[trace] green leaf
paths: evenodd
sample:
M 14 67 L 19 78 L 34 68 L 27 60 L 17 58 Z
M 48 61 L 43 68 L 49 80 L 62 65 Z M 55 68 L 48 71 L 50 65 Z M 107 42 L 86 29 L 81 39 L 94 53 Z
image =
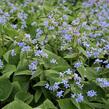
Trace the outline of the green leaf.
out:
M 76 102 L 74 98 L 71 99 L 71 100 L 74 105 L 75 105 L 77 109 L 81 109 L 80 106 L 80 104 Z M 75 91 L 76 91 L 76 90 L 75 89 Z
M 82 67 L 77 68 L 78 73 L 79 72 L 83 79 L 84 79 L 85 75 L 85 73 L 86 71 L 84 66 L 80 66 Z
M 17 66 L 13 65 L 7 64 L 9 65 L 6 65 L 3 71 L 3 76 L 8 78 L 12 73 L 16 71 L 16 67 Z
M 3 26 L 4 25 L 0 24 L 0 35 L 3 31 Z
M 35 103 L 37 103 L 40 98 L 42 94 L 42 93 L 41 89 L 37 89 L 35 93 L 34 100 L 35 98 Z
M 3 101 L 7 99 L 11 93 L 13 88 L 9 80 L 5 78 L 0 78 L 0 100 Z
M 81 103 L 80 105 L 81 109 L 94 109 L 92 107 L 85 103 Z
M 37 66 L 37 70 L 32 74 L 31 79 L 36 78 L 34 77 L 41 76 L 39 75 L 43 73 L 43 69 L 42 69 L 38 67 Z
M 35 109 L 43 109 L 40 107 L 34 107 L 36 108 L 32 108 Z
M 40 107 L 42 108 L 40 109 L 57 109 L 52 102 L 48 99 L 45 101 L 44 102 Z
M 19 71 L 15 72 L 15 75 L 31 75 L 31 71 L 27 70 L 23 70 L 25 71 Z
M 86 67 L 86 74 L 85 72 L 86 77 L 90 80 L 92 80 L 96 79 L 97 75 L 97 72 L 95 68 L 93 67 Z
M 17 35 L 18 35 L 18 32 L 9 25 L 5 26 L 4 25 L 4 30 L 8 36 L 12 37 L 12 38 Z
M 3 55 L 4 51 L 4 50 L 0 45 L 0 57 Z M 0 41 L 0 43 L 1 43 L 1 42 Z
M 51 68 L 51 69 L 56 69 L 56 68 L 60 70 L 59 67 L 61 65 L 62 68 L 65 69 L 65 68 L 70 68 L 70 66 L 68 64 L 63 58 L 48 50 L 44 49 L 44 52 L 46 52 L 48 54 L 48 58 L 47 59 L 44 59 L 47 65 L 46 66 L 48 66 L 49 68 Z M 50 60 L 53 59 L 53 58 L 56 59 L 57 62 L 57 64 L 50 64 Z M 64 67 L 65 66 L 65 68 Z M 63 66 L 63 67 L 62 66 Z
M 60 71 L 59 72 L 67 70 L 69 68 L 71 68 L 65 65 L 59 64 L 61 65 L 55 66 L 54 67 L 53 65 L 52 70 Z
M 89 105 L 95 109 L 106 109 L 104 108 L 105 106 L 106 105 L 99 103 L 88 103 L 88 105 Z M 107 109 L 107 106 L 106 108 Z
M 78 46 L 77 49 L 78 47 L 79 52 L 83 54 L 83 55 L 87 57 L 86 52 L 82 47 Z
M 11 56 L 11 51 L 13 50 L 10 50 L 8 51 L 3 55 L 4 59 L 7 63 L 9 63 L 13 65 L 17 65 L 19 61 L 19 54 L 16 54 L 16 56 Z M 19 49 L 17 49 L 16 48 L 16 52 L 20 52 L 18 51 L 17 50 Z
M 11 51 L 7 51 L 9 52 L 6 52 L 3 56 L 6 62 L 9 63 L 9 59 Z
M 104 98 L 103 100 L 105 104 L 104 103 L 105 109 L 107 109 L 108 106 L 109 108 L 109 99 L 105 100 Z
M 59 105 L 60 109 L 77 109 L 75 105 L 72 103 L 70 99 L 60 99 L 62 100 L 58 100 Z
M 19 100 L 16 100 L 10 103 L 4 107 L 2 108 L 5 109 L 32 109 L 30 106 L 23 102 Z
M 45 70 L 45 75 L 47 79 L 48 80 L 53 81 L 57 82 L 55 81 L 60 82 L 61 80 L 59 77 L 59 73 L 57 71 L 53 70 Z
M 14 76 L 13 79 L 14 82 L 17 82 L 15 81 L 19 82 L 20 86 L 21 86 L 22 90 L 28 90 L 29 86 L 29 84 L 30 76 L 26 75 L 17 75 L 19 76 Z
M 14 81 L 16 82 L 12 82 L 13 89 L 11 95 L 10 95 L 13 101 L 14 97 L 15 99 L 15 94 L 20 91 L 22 90 L 20 85 L 18 81 Z
M 76 58 L 78 55 L 78 53 L 75 53 L 71 54 L 64 56 L 64 58 L 71 59 Z
M 15 95 L 15 101 L 17 99 L 21 100 L 26 103 L 29 104 L 32 102 L 33 98 L 33 96 L 29 93 L 24 91 L 20 91 L 16 93 L 18 94 Z
M 38 83 L 34 85 L 34 87 L 39 86 L 44 86 L 46 83 L 46 81 L 42 81 L 38 82 Z
M 96 70 L 92 67 L 86 67 L 82 66 L 77 69 L 80 74 L 82 77 L 82 78 L 86 77 L 88 80 L 92 80 L 96 79 L 97 75 L 97 74 Z
M 19 71 L 26 70 L 28 67 L 28 60 L 27 59 L 24 59 L 20 60 L 19 64 L 18 62 L 17 71 Z

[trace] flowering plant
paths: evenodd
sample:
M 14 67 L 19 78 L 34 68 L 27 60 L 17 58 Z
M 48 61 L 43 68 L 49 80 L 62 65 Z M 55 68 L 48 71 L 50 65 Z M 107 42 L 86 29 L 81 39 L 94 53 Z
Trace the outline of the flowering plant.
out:
M 87 0 L 83 1 L 79 0 L 78 1 L 74 0 L 36 0 L 1 0 L 0 3 L 0 108 L 5 109 L 70 109 L 106 109 L 109 105 L 109 80 L 108 76 L 109 66 L 109 25 L 109 0 Z

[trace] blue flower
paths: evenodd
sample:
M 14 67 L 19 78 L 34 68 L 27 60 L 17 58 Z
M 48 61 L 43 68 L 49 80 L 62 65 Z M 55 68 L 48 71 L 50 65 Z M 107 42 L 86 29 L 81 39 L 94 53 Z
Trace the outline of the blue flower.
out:
M 94 57 L 98 57 L 99 56 L 99 52 L 97 51 L 96 51 L 93 53 Z
M 54 30 L 55 29 L 54 26 L 49 26 L 48 29 L 50 30 Z
M 107 46 L 106 44 L 104 48 L 106 49 L 104 50 L 109 50 L 109 43 Z
M 35 56 L 38 56 L 43 55 L 43 51 L 42 50 L 38 50 L 35 52 Z
M 36 31 L 37 33 L 36 34 L 36 38 L 39 38 L 43 33 L 43 29 L 42 31 L 39 27 Z
M 64 37 L 67 41 L 71 41 L 72 40 L 72 36 L 68 34 L 65 34 Z
M 64 85 L 64 86 L 66 89 L 70 87 L 71 86 L 67 83 L 65 84 Z
M 23 42 L 19 42 L 17 43 L 19 47 L 22 47 L 26 44 Z
M 46 54 L 43 50 L 38 50 L 35 52 L 35 56 L 40 56 L 48 58 L 47 52 Z
M 108 81 L 104 78 L 98 78 L 95 80 L 99 83 L 100 87 L 109 87 L 109 81 Z
M 69 26 L 68 25 L 67 22 L 63 22 L 62 26 L 65 27 Z
M 86 51 L 86 53 L 87 57 L 91 57 L 92 55 L 92 53 L 90 51 Z
M 16 29 L 17 28 L 17 24 L 12 24 L 12 26 L 11 24 L 12 28 Z
M 29 66 L 29 70 L 33 71 L 37 69 L 37 65 L 39 63 L 37 61 L 33 61 Z
M 20 50 L 23 52 L 27 52 L 30 51 L 30 46 L 22 46 L 24 47 Z
M 13 5 L 11 11 L 10 9 L 10 13 L 13 13 L 17 10 L 19 9 L 17 7 Z
M 87 92 L 87 96 L 91 97 L 96 96 L 96 92 L 93 90 L 91 90 Z
M 30 37 L 30 34 L 25 34 L 25 37 L 28 39 L 30 39 L 31 35 Z
M 21 29 L 23 29 L 27 27 L 26 22 L 27 21 L 23 21 L 21 22 L 22 24 Z
M 78 25 L 80 23 L 80 19 L 78 17 L 77 19 L 72 21 L 72 25 Z
M 103 62 L 103 60 L 97 59 L 96 59 L 94 63 L 94 64 L 97 63 Z
M 22 20 L 23 22 L 26 18 L 27 20 L 28 15 L 26 13 L 22 12 L 18 13 L 18 18 Z
M 57 92 L 56 96 L 60 98 L 61 97 L 63 96 L 64 91 L 62 90 L 58 92 Z
M 55 82 L 53 86 L 53 91 L 57 90 L 58 88 L 59 90 L 59 84 L 61 83 Z
M 68 82 L 68 80 L 62 80 L 62 82 L 63 84 L 67 84 Z
M 75 98 L 76 102 L 78 102 L 79 103 L 83 101 L 84 99 L 84 97 L 81 93 L 76 95 L 76 100 Z
M 52 91 L 53 91 L 53 86 L 49 86 L 49 90 Z
M 78 68 L 83 64 L 81 62 L 78 62 L 74 64 L 75 69 L 76 68 Z
M 0 68 L 3 68 L 3 63 L 1 59 L 0 60 Z
M 73 70 L 69 69 L 64 72 L 67 74 L 71 74 L 73 72 L 71 71 Z
M 108 65 L 107 63 L 106 68 L 109 68 L 109 64 Z
M 62 29 L 64 30 L 61 31 L 63 35 L 64 34 L 67 33 L 67 30 Z
M 11 56 L 15 56 L 16 54 L 15 50 L 13 50 L 15 49 L 11 50 Z
M 63 19 L 66 20 L 68 20 L 68 16 L 67 15 L 63 15 Z
M 44 21 L 44 26 L 47 27 L 48 27 L 48 21 Z

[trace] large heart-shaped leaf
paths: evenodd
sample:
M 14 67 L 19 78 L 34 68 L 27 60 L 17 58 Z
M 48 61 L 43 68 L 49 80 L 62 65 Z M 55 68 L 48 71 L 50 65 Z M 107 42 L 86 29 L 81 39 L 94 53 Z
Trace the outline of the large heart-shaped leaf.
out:
M 9 65 L 6 65 L 3 71 L 3 76 L 8 77 L 14 72 L 16 71 L 16 67 L 17 66 L 13 65 L 7 64 Z
M 30 106 L 23 102 L 19 100 L 16 100 L 12 102 L 5 106 L 3 109 L 32 109 Z
M 33 99 L 33 96 L 29 93 L 24 91 L 20 91 L 16 93 L 18 94 L 15 95 L 15 99 L 18 99 L 23 101 L 28 104 L 30 104 Z
M 4 78 L 0 78 L 0 100 L 2 101 L 6 100 L 9 96 L 11 94 L 12 90 L 13 87 L 8 79 Z
M 39 107 L 42 109 L 57 109 L 51 101 L 47 99 L 45 102 L 44 100 L 44 103 Z

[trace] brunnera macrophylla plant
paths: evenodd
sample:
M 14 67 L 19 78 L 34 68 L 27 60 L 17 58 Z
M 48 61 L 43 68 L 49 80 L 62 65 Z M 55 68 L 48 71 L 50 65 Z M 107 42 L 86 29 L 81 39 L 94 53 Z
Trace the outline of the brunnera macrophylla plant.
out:
M 5 109 L 107 109 L 109 105 L 109 58 L 109 17 L 109 0 L 83 0 L 85 1 L 77 0 L 51 0 L 18 0 L 20 1 L 12 0 L 1 0 L 0 3 L 0 108 Z

